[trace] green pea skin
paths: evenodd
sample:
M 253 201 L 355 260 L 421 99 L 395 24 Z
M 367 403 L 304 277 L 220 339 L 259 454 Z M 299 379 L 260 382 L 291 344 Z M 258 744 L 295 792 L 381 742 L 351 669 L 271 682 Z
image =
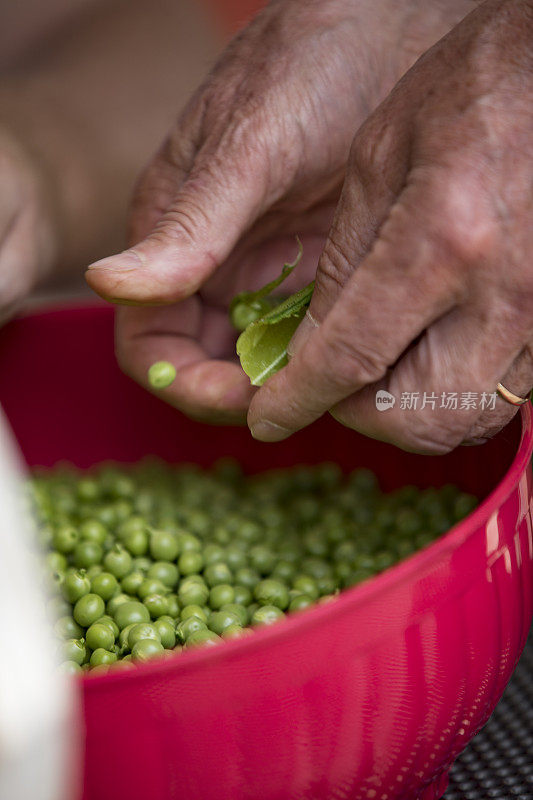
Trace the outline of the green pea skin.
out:
M 135 644 L 140 641 L 146 639 L 153 639 L 157 641 L 161 640 L 160 634 L 154 623 L 137 623 L 130 627 L 127 643 L 130 650 L 132 650 Z
M 187 642 L 188 639 L 193 633 L 207 629 L 206 623 L 197 617 L 193 616 L 180 622 L 176 628 L 176 635 L 179 642 L 183 644 Z
M 147 527 L 147 523 L 143 516 L 137 514 L 133 514 L 127 519 L 120 523 L 117 529 L 117 538 L 122 541 L 131 533 L 142 531 L 146 531 Z
M 119 593 L 113 597 L 107 602 L 106 606 L 107 614 L 113 617 L 115 614 L 118 607 L 124 603 L 131 601 L 133 599 L 130 595 L 123 593 Z
M 90 658 L 90 662 L 91 667 L 98 667 L 104 665 L 108 665 L 113 664 L 117 661 L 117 657 L 116 653 L 108 651 L 103 648 L 99 648 L 94 650 Z
M 217 563 L 209 565 L 204 571 L 204 577 L 207 584 L 210 588 L 212 588 L 217 585 L 224 584 L 230 584 L 233 580 L 233 574 L 227 565 L 223 562 Z
M 86 519 L 80 526 L 79 531 L 80 539 L 83 541 L 92 541 L 102 546 L 106 539 L 108 532 L 106 528 L 102 523 L 95 519 Z
M 195 535 L 185 532 L 180 532 L 176 535 L 176 539 L 179 549 L 179 553 L 184 554 L 182 553 L 199 552 L 201 549 L 201 542 Z
M 135 557 L 139 557 L 143 556 L 147 553 L 149 545 L 149 538 L 146 530 L 136 530 L 128 533 L 122 537 L 122 543 L 131 555 Z M 149 565 L 152 562 L 148 562 Z
M 60 671 L 68 675 L 74 675 L 81 674 L 83 671 L 81 666 L 77 662 L 71 661 L 65 661 L 59 667 Z
M 83 627 L 87 628 L 100 617 L 104 615 L 105 607 L 104 602 L 100 596 L 92 593 L 89 593 L 77 600 L 73 610 L 73 616 L 76 622 Z
M 75 548 L 79 539 L 79 534 L 76 528 L 70 525 L 59 525 L 52 535 L 52 545 L 60 554 L 70 554 Z
M 132 571 L 121 580 L 120 587 L 123 593 L 132 595 L 137 594 L 140 587 L 144 579 L 144 573 L 139 570 L 137 571 Z
M 145 556 L 141 555 L 134 558 L 132 566 L 134 571 L 138 571 L 146 575 L 146 574 L 152 563 L 151 559 Z
M 87 576 L 91 582 L 97 575 L 103 574 L 101 573 L 104 572 L 103 568 L 101 564 L 95 564 L 88 568 L 86 571 Z
M 295 566 L 291 562 L 280 560 L 273 571 L 271 577 L 278 580 L 282 582 L 291 582 L 295 576 L 296 572 Z
M 119 646 L 122 652 L 124 652 L 130 649 L 129 644 L 129 634 L 132 629 L 138 624 L 144 624 L 142 623 L 131 623 L 121 630 L 119 634 Z
M 156 578 L 152 578 L 146 577 L 138 587 L 137 592 L 138 597 L 142 600 L 151 595 L 157 594 L 158 595 L 164 595 L 168 593 L 168 589 L 163 582 Z
M 115 662 L 112 666 L 113 671 L 130 671 L 135 670 L 135 664 L 126 656 L 125 656 Z
M 303 594 L 299 594 L 292 598 L 289 604 L 289 612 L 294 612 L 306 609 L 314 605 L 314 600 L 307 595 Z
M 91 583 L 84 569 L 67 574 L 61 586 L 61 590 L 64 598 L 70 603 L 74 603 L 91 591 Z
M 89 503 L 97 501 L 100 495 L 100 488 L 96 480 L 89 478 L 83 478 L 78 483 L 76 490 L 76 494 L 81 501 Z
M 161 616 L 159 619 L 155 620 L 154 625 L 164 648 L 168 650 L 174 648 L 176 641 L 176 636 L 174 624 Z
M 308 595 L 314 599 L 312 600 L 317 600 L 319 596 L 319 591 L 315 580 L 309 576 L 305 575 L 299 575 L 294 580 L 292 585 L 299 593 Z
M 78 542 L 73 551 L 73 563 L 79 568 L 83 568 L 87 569 L 93 565 L 97 564 L 102 561 L 103 551 L 101 545 L 96 542 L 83 540 Z
M 184 607 L 181 611 L 180 617 L 182 621 L 186 620 L 190 617 L 196 617 L 204 622 L 207 622 L 207 616 L 202 607 L 198 605 L 189 605 Z
M 106 554 L 103 560 L 104 566 L 106 570 L 118 579 L 121 579 L 131 572 L 133 567 L 132 558 L 129 552 L 119 544 L 117 544 Z
M 168 613 L 171 617 L 176 618 L 180 615 L 180 606 L 178 598 L 176 594 L 171 593 L 166 596 L 167 600 L 168 609 Z
M 217 610 L 223 606 L 234 602 L 235 595 L 233 586 L 226 584 L 218 584 L 210 590 L 209 597 L 209 604 L 212 609 Z
M 218 635 L 209 630 L 198 630 L 189 636 L 185 644 L 186 649 L 202 646 L 211 646 L 216 645 L 222 641 Z
M 241 606 L 247 607 L 252 601 L 252 593 L 249 588 L 239 585 L 234 586 L 234 603 Z
M 229 640 L 243 637 L 253 632 L 248 628 L 244 628 L 237 624 L 231 624 L 222 631 L 221 636 L 223 640 Z
M 108 572 L 102 572 L 91 581 L 91 591 L 100 596 L 105 601 L 110 600 L 113 596 L 119 592 L 119 585 L 115 576 Z
M 148 622 L 150 619 L 150 613 L 144 604 L 140 602 L 132 600 L 121 604 L 116 610 L 114 617 L 116 623 L 120 630 L 133 623 Z
M 237 570 L 246 567 L 247 560 L 245 551 L 239 547 L 231 546 L 226 548 L 225 555 L 225 561 L 231 570 L 235 572 Z
M 183 607 L 189 605 L 199 605 L 203 606 L 209 597 L 209 588 L 204 584 L 200 584 L 190 584 L 187 586 L 180 586 L 178 593 L 178 598 L 180 603 Z
M 113 631 L 108 625 L 97 622 L 95 622 L 87 629 L 85 637 L 86 643 L 93 651 L 102 648 L 106 650 L 111 650 L 115 642 L 115 637 Z
M 255 569 L 261 574 L 265 575 L 269 573 L 274 569 L 277 560 L 277 556 L 265 546 L 261 545 L 256 545 L 250 549 L 250 555 L 249 553 L 251 567 Z
M 237 616 L 239 623 L 243 627 L 247 625 L 248 619 L 248 613 L 247 608 L 242 605 L 235 603 L 229 603 L 221 606 L 220 611 L 222 612 L 235 614 Z
M 287 587 L 279 581 L 274 579 L 264 579 L 254 588 L 254 599 L 262 606 L 266 606 L 270 605 L 275 606 L 284 611 L 289 606 L 289 592 Z
M 146 574 L 147 579 L 153 578 L 159 580 L 169 589 L 174 589 L 177 584 L 179 577 L 178 567 L 174 563 L 167 561 L 155 561 L 149 568 Z
M 56 635 L 63 639 L 80 639 L 83 635 L 83 629 L 73 618 L 70 614 L 61 617 L 55 622 L 54 629 Z
M 220 563 L 224 561 L 225 553 L 224 549 L 220 545 L 216 544 L 209 544 L 204 547 L 203 553 L 203 557 L 205 566 L 209 566 L 213 564 Z
M 317 588 L 321 596 L 333 594 L 337 588 L 337 584 L 335 580 L 332 576 L 326 576 L 317 578 Z
M 255 626 L 267 626 L 272 624 L 283 618 L 285 615 L 278 607 L 271 605 L 264 605 L 266 606 L 261 606 L 254 611 L 251 620 L 251 624 Z
M 176 369 L 169 361 L 158 361 L 151 365 L 148 371 L 148 379 L 151 386 L 156 389 L 164 389 L 169 387 L 174 381 L 176 377 Z
M 143 639 L 137 642 L 136 642 L 132 649 L 132 659 L 135 661 L 144 662 L 164 653 L 164 648 L 160 641 L 153 639 Z
M 62 643 L 60 650 L 62 661 L 72 661 L 80 665 L 84 662 L 86 654 L 85 644 L 83 639 L 69 639 Z
M 240 616 L 234 612 L 230 611 L 213 611 L 208 618 L 208 628 L 216 634 L 221 635 L 224 630 L 231 625 L 241 625 Z
M 257 571 L 250 568 L 241 568 L 235 572 L 235 583 L 241 586 L 243 586 L 253 591 L 256 585 L 261 579 L 261 577 Z
M 169 532 L 155 530 L 151 533 L 149 545 L 150 553 L 153 559 L 157 561 L 173 561 L 177 558 L 179 550 L 178 543 L 175 536 Z
M 182 553 L 178 560 L 178 568 L 180 573 L 185 576 L 201 572 L 204 565 L 204 558 L 200 552 L 192 551 Z
M 143 604 L 147 608 L 152 619 L 156 619 L 168 613 L 169 606 L 165 595 L 157 594 L 147 595 L 143 600 Z

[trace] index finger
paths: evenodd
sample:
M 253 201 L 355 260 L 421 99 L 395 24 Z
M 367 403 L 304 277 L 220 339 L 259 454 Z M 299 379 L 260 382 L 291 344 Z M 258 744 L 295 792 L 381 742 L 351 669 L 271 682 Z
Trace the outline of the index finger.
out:
M 159 308 L 138 308 L 124 307 L 117 309 L 116 326 L 116 352 L 119 363 L 124 372 L 148 390 L 192 418 L 212 423 L 243 424 L 246 417 L 246 411 L 254 391 L 238 364 L 220 358 L 208 340 L 217 338 L 220 347 L 220 332 L 214 331 L 203 339 L 199 334 L 199 310 L 196 306 L 197 298 L 193 298 L 176 306 Z M 148 370 L 156 361 L 170 361 L 176 369 L 176 378 L 169 388 L 155 390 L 148 381 Z

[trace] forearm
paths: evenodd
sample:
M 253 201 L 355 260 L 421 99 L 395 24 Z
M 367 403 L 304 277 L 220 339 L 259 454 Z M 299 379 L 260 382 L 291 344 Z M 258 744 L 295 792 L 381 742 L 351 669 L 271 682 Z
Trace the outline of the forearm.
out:
M 0 79 L 0 120 L 34 156 L 52 188 L 58 243 L 58 268 L 65 270 L 79 267 L 105 252 L 118 249 L 123 245 L 127 206 L 135 178 L 171 124 L 177 109 L 204 74 L 217 47 L 215 34 L 209 28 L 195 0 L 119 0 L 95 5 L 81 14 L 43 47 L 28 63 Z

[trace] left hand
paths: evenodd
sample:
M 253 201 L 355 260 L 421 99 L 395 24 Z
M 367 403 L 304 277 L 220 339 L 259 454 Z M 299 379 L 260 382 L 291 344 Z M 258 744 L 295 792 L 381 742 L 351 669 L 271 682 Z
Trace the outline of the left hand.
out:
M 516 412 L 516 407 L 498 398 L 493 412 L 476 407 L 451 409 L 440 406 L 441 393 L 493 393 L 498 382 L 524 398 L 533 387 L 533 134 L 533 5 L 530 0 L 488 0 L 421 58 L 359 131 L 353 143 L 347 176 L 333 226 L 319 263 L 317 282 L 309 313 L 291 342 L 293 356 L 287 367 L 267 381 L 252 400 L 247 420 L 256 439 L 279 441 L 329 411 L 345 425 L 415 452 L 443 454 L 461 443 L 481 443 L 501 428 Z M 409 411 L 400 406 L 402 393 L 436 395 L 436 405 Z M 385 389 L 395 396 L 397 405 L 383 412 L 376 408 L 377 389 Z M 358 245 L 378 231 L 369 252 Z

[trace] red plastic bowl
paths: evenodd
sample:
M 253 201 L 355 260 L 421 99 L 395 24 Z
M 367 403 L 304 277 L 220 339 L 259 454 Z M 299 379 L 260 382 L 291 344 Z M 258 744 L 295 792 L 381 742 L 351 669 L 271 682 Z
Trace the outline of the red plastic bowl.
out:
M 81 679 L 86 731 L 84 800 L 315 800 L 339 798 L 389 800 L 433 799 L 443 796 L 451 763 L 491 713 L 511 675 L 523 647 L 531 619 L 533 600 L 532 486 L 529 465 L 533 444 L 530 406 L 501 436 L 482 448 L 461 449 L 443 458 L 416 457 L 358 436 L 327 420 L 277 446 L 253 442 L 245 429 L 212 428 L 190 422 L 122 377 L 113 358 L 112 315 L 107 307 L 46 313 L 14 322 L 0 333 L 0 398 L 29 464 L 51 464 L 66 458 L 84 467 L 109 457 L 128 462 L 152 452 L 172 461 L 193 460 L 205 465 L 220 455 L 236 455 L 252 472 L 276 465 L 336 459 L 345 469 L 364 464 L 377 471 L 386 489 L 410 482 L 423 486 L 454 482 L 485 499 L 472 515 L 427 549 L 332 602 L 296 616 L 250 638 L 143 667 L 133 672 Z

